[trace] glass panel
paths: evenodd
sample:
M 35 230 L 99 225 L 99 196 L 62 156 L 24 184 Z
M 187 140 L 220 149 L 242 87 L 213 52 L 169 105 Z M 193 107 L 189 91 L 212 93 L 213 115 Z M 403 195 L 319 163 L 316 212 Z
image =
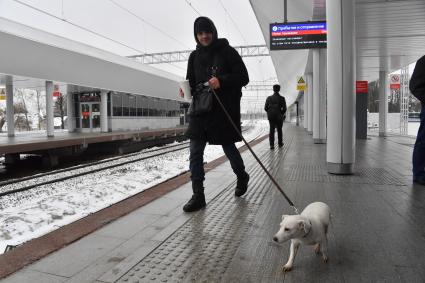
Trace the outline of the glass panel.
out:
M 123 99 L 123 116 L 129 116 L 129 96 L 128 94 L 124 94 L 122 95 Z
M 100 104 L 95 103 L 97 104 L 92 104 L 92 123 L 92 127 L 95 128 L 99 128 L 100 126 Z
M 137 96 L 137 116 L 143 116 L 143 97 L 141 96 Z
M 138 115 L 136 111 L 137 107 L 136 102 L 136 97 L 132 95 L 129 95 L 129 109 L 130 113 L 129 115 L 133 117 Z
M 148 103 L 149 99 L 147 97 L 143 97 L 142 103 L 143 111 L 143 116 L 149 116 L 149 107 Z
M 82 128 L 90 128 L 90 106 L 91 105 L 82 103 L 81 106 L 81 118 Z
M 121 94 L 114 94 L 113 97 L 113 116 L 122 116 L 122 98 Z

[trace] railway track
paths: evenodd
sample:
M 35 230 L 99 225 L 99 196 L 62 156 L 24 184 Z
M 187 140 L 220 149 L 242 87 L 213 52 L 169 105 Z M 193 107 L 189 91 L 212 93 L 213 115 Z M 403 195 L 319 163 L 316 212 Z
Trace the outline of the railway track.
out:
M 101 171 L 153 158 L 170 153 L 184 150 L 189 148 L 189 142 L 185 142 L 176 145 L 172 145 L 157 149 L 150 150 L 142 152 L 133 153 L 122 156 L 107 159 L 73 167 L 40 174 L 32 176 L 0 182 L 0 197 L 15 194 L 21 192 L 30 190 L 39 186 L 46 185 L 67 180 L 73 178 L 91 174 Z M 260 133 L 253 138 L 252 138 L 250 142 L 258 138 L 263 135 L 264 128 Z M 245 127 L 242 132 L 245 132 L 253 126 L 251 125 Z

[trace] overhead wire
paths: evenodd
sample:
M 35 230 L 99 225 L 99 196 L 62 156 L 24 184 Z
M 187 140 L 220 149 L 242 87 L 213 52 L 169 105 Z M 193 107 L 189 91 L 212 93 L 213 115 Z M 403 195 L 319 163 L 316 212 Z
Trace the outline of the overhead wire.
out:
M 109 1 L 121 9 L 127 12 L 135 17 L 141 21 L 145 23 L 161 33 L 166 36 L 179 43 L 187 48 L 192 48 L 190 47 L 181 41 L 170 35 L 164 31 L 153 24 L 144 19 L 131 11 L 123 6 L 117 3 L 113 0 L 107 0 Z
M 195 12 L 196 14 L 197 12 L 198 16 L 201 16 L 200 12 L 194 7 L 190 1 L 186 0 L 185 1 Z
M 64 18 L 59 17 L 46 11 L 19 0 L 11 0 L 17 3 L 44 14 L 71 25 L 100 37 L 113 42 L 119 45 L 120 45 L 137 52 L 141 54 L 146 54 L 146 50 L 145 52 L 136 48 L 130 46 L 126 44 L 109 37 L 92 30 L 73 22 L 68 20 Z M 178 69 L 185 70 L 185 69 L 179 66 L 169 63 L 171 65 Z M 63 0 L 62 3 L 62 17 L 64 13 L 63 8 Z M 149 25 L 151 23 L 145 22 Z
M 48 12 L 44 10 L 40 9 L 22 1 L 18 0 L 11 0 L 29 8 L 59 20 L 88 32 L 100 37 L 108 40 L 132 50 L 140 53 L 144 53 L 144 52 L 138 49 L 132 47 L 126 44 L 106 36 L 82 26 L 63 18 L 59 17 Z

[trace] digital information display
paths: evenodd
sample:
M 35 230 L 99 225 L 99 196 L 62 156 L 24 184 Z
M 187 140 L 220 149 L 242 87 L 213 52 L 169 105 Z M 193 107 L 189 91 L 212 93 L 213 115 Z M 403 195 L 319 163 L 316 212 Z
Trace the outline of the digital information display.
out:
M 305 22 L 283 23 L 270 24 L 270 50 L 304 49 L 319 48 L 326 48 L 327 44 L 326 38 L 327 30 L 326 21 L 317 21 L 315 22 Z

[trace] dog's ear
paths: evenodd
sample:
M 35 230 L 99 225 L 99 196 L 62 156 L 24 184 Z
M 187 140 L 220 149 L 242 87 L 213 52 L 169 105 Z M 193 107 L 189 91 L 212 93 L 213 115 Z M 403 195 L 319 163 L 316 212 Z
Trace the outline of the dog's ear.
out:
M 290 215 L 282 215 L 282 220 L 284 220 L 284 218 L 285 218 Z
M 307 233 L 308 228 L 304 220 L 300 220 L 298 223 L 299 230 L 303 230 L 305 234 L 306 233 Z

